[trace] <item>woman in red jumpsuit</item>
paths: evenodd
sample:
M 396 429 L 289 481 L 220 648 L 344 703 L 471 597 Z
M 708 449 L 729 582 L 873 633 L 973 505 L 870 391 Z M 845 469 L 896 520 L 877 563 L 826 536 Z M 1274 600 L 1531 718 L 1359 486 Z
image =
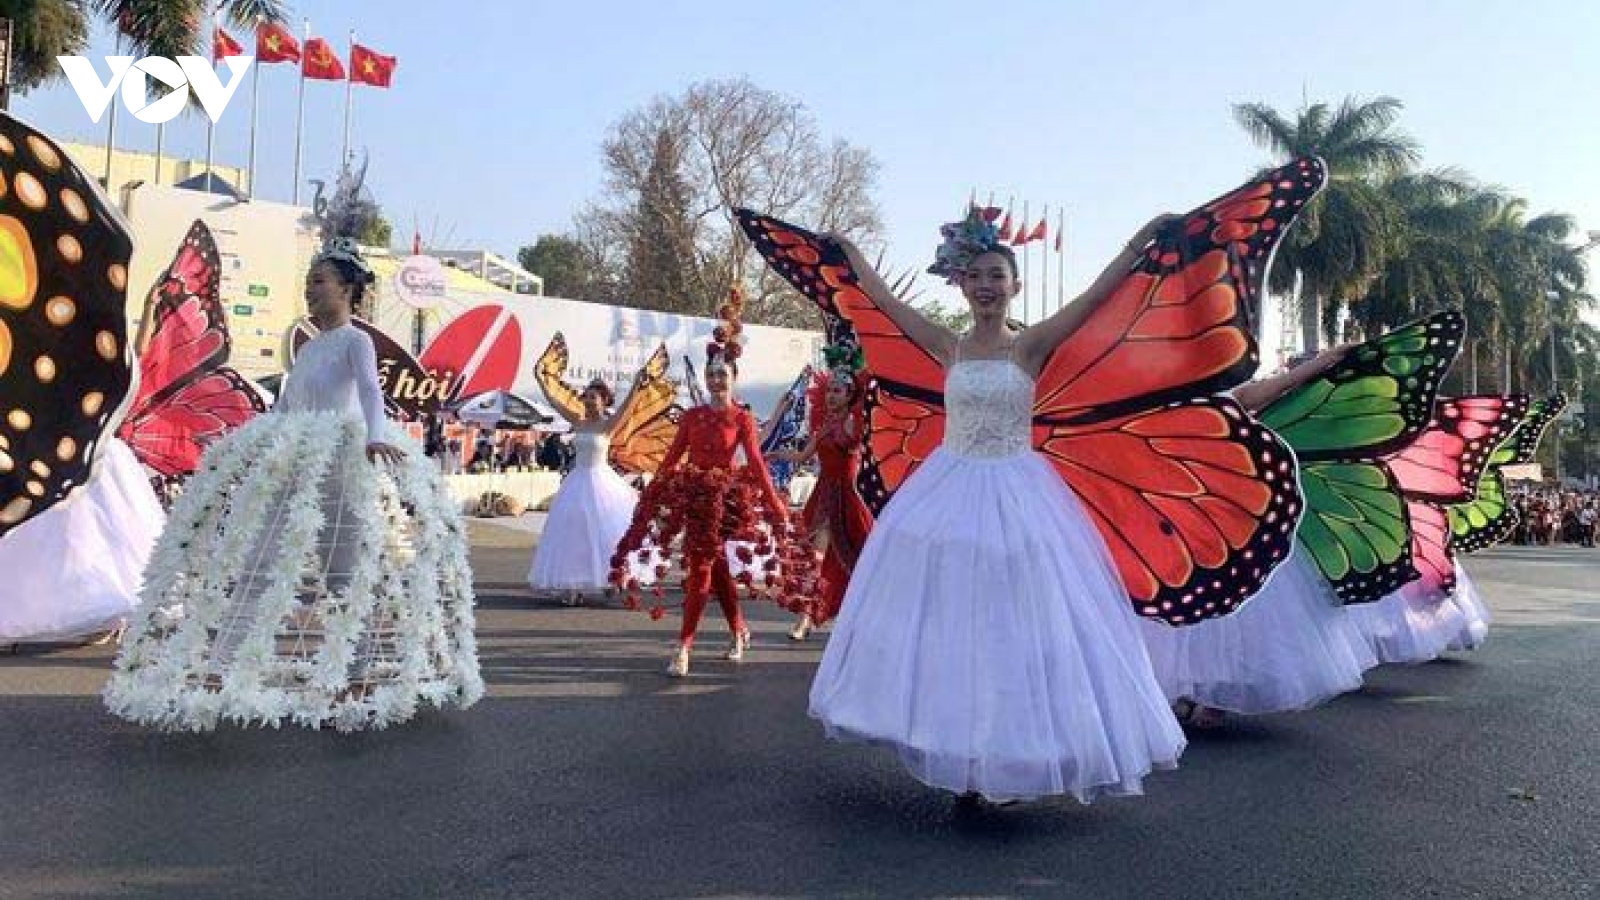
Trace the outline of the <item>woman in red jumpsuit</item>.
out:
M 717 340 L 708 346 L 704 380 L 709 402 L 686 411 L 661 467 L 642 494 L 632 522 L 613 556 L 612 580 L 628 592 L 628 605 L 636 605 L 637 583 L 626 581 L 624 564 L 631 553 L 646 563 L 681 536 L 681 563 L 685 574 L 682 628 L 666 674 L 677 678 L 687 675 L 695 635 L 708 598 L 714 590 L 732 636 L 726 659 L 740 661 L 751 639 L 740 608 L 737 587 L 728 565 L 729 542 L 752 545 L 757 553 L 772 555 L 766 566 L 769 585 L 780 583 L 779 561 L 795 558 L 785 502 L 772 483 L 759 447 L 758 428 L 752 414 L 733 400 L 739 348 L 736 297 L 723 311 L 727 324 L 716 329 Z M 743 465 L 735 466 L 735 453 L 743 449 Z M 664 610 L 657 604 L 650 612 L 658 618 Z M 790 566 L 790 576 L 803 575 Z
M 873 519 L 856 489 L 856 478 L 860 463 L 863 423 L 861 403 L 864 388 L 860 372 L 859 349 L 851 357 L 828 348 L 830 370 L 814 387 L 809 406 L 811 438 L 803 450 L 785 456 L 798 464 L 815 456 L 820 464 L 817 479 L 803 513 L 803 531 L 809 535 L 820 565 L 821 580 L 815 595 L 788 636 L 793 640 L 804 640 L 812 628 L 826 625 L 839 611 L 850 576 Z

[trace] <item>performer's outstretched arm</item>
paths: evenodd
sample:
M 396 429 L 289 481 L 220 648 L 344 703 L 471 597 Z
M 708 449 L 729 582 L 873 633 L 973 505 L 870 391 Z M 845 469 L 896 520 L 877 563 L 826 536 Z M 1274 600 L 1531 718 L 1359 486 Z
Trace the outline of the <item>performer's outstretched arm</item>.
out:
M 876 305 L 899 327 L 912 342 L 941 361 L 948 360 L 955 343 L 954 333 L 928 319 L 912 306 L 895 296 L 894 292 L 849 239 L 831 233 L 822 238 L 836 243 L 846 254 L 862 288 Z

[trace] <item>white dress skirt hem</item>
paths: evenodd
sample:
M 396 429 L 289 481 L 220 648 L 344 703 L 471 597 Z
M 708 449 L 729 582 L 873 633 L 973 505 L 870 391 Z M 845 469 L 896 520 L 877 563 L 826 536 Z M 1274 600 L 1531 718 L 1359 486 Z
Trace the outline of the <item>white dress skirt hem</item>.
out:
M 108 437 L 94 473 L 81 492 L 0 538 L 0 572 L 7 573 L 0 583 L 0 644 L 71 641 L 121 626 L 136 607 L 143 571 L 166 517 L 140 463 L 124 442 Z
M 1188 626 L 1175 627 L 1147 619 L 1140 623 L 1156 676 L 1169 700 L 1185 699 L 1245 716 L 1307 710 L 1362 686 L 1364 672 L 1379 661 L 1361 632 L 1342 612 L 1331 589 L 1306 554 L 1298 549 L 1277 568 L 1264 588 L 1235 613 Z
M 639 494 L 607 463 L 608 439 L 604 434 L 579 432 L 574 438 L 577 461 L 552 500 L 528 574 L 530 588 L 542 591 L 600 591 L 610 586 L 611 562 L 616 546 L 630 525 Z M 644 565 L 629 565 L 641 583 L 649 583 L 651 574 Z

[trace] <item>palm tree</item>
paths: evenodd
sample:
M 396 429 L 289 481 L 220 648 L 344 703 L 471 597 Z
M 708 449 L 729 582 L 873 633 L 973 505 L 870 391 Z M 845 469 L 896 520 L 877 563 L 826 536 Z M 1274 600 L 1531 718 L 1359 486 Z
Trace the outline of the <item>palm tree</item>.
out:
M 206 0 L 0 0 L 0 16 L 14 21 L 14 86 L 23 91 L 63 76 L 55 56 L 77 54 L 87 45 L 91 16 L 100 17 L 115 25 L 118 33 L 127 41 L 126 49 L 139 56 L 168 56 L 195 55 L 210 56 L 209 34 L 204 29 L 207 16 L 214 7 L 231 27 L 252 28 L 259 21 L 282 23 L 289 13 L 284 0 L 226 0 L 214 6 Z
M 1393 127 L 1403 104 L 1398 100 L 1383 96 L 1367 102 L 1349 96 L 1334 110 L 1322 102 L 1301 107 L 1292 120 L 1263 103 L 1234 105 L 1234 119 L 1258 145 L 1270 151 L 1280 163 L 1297 156 L 1319 155 L 1328 166 L 1329 178 L 1325 191 L 1305 209 L 1296 228 L 1284 239 L 1269 287 L 1281 294 L 1291 290 L 1297 271 L 1303 280 L 1301 319 L 1303 342 L 1308 350 L 1320 345 L 1324 307 L 1336 308 L 1356 295 L 1382 264 L 1386 237 L 1393 227 L 1394 210 L 1377 183 L 1384 177 L 1402 173 L 1418 161 L 1418 143 Z
M 1388 177 L 1379 188 L 1395 212 L 1385 243 L 1383 264 L 1349 306 L 1352 324 L 1369 336 L 1440 308 L 1463 309 L 1470 325 L 1465 364 L 1453 376 L 1452 392 L 1476 391 L 1479 342 L 1499 336 L 1504 324 L 1493 264 L 1487 253 L 1485 234 L 1507 198 L 1495 189 L 1481 187 L 1460 171 L 1447 169 L 1430 172 L 1413 172 Z
M 210 33 L 205 29 L 210 12 L 215 9 L 227 24 L 239 28 L 253 28 L 258 21 L 281 23 L 288 17 L 287 5 L 281 0 L 225 0 L 214 4 L 208 0 L 90 0 L 95 13 L 113 23 L 134 55 L 151 56 L 210 55 Z
M 1573 349 L 1563 350 L 1560 343 L 1575 334 L 1582 313 L 1594 308 L 1595 299 L 1586 292 L 1587 274 L 1579 250 L 1566 242 L 1577 231 L 1574 219 L 1568 215 L 1551 212 L 1527 219 L 1525 201 L 1511 197 L 1498 207 L 1484 236 L 1505 326 L 1503 338 L 1507 376 L 1503 388 L 1518 385 L 1525 389 L 1549 384 L 1548 367 L 1539 363 L 1549 358 L 1549 341 L 1554 334 L 1558 367 L 1562 353 L 1572 356 Z
M 13 21 L 13 70 L 11 80 L 14 89 L 23 92 L 60 76 L 63 72 L 55 60 L 58 55 L 78 55 L 88 42 L 89 25 L 83 0 L 0 0 L 0 16 Z

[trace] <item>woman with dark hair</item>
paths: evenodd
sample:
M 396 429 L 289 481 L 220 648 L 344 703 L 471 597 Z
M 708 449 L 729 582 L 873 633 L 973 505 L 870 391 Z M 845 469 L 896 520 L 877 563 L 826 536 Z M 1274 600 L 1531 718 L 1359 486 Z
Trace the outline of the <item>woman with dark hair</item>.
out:
M 820 566 L 821 579 L 816 595 L 802 610 L 788 637 L 803 642 L 813 628 L 824 626 L 839 613 L 851 572 L 871 526 L 871 516 L 856 488 L 863 429 L 862 405 L 864 385 L 860 352 L 839 351 L 831 347 L 826 349 L 830 366 L 826 374 L 815 380 L 809 404 L 811 436 L 805 447 L 796 452 L 782 451 L 771 456 L 802 464 L 815 457 L 819 462 L 818 477 L 802 514 L 803 530 L 810 535 Z
M 943 369 L 943 440 L 900 485 L 876 520 L 852 572 L 840 615 L 811 688 L 810 711 L 833 737 L 887 744 L 919 781 L 963 795 L 963 802 L 1016 800 L 1068 793 L 1085 802 L 1102 794 L 1137 794 L 1151 769 L 1173 767 L 1186 743 L 1150 667 L 1127 594 L 1102 537 L 1083 504 L 1031 441 L 1036 380 L 1049 358 L 1107 299 L 1169 217 L 1152 220 L 1076 302 L 1020 331 L 1007 320 L 1007 309 L 1021 289 L 1015 258 L 988 222 L 977 216 L 943 229 L 946 240 L 931 271 L 957 283 L 974 319 L 966 333 L 951 332 L 900 299 L 851 242 L 832 235 L 877 310 Z
M 576 461 L 552 500 L 527 578 L 532 590 L 559 593 L 566 605 L 577 605 L 584 591 L 595 592 L 609 588 L 612 554 L 632 518 L 639 494 L 609 465 L 615 394 L 604 381 L 596 377 L 577 394 L 579 408 L 570 403 L 570 388 L 563 392 L 541 375 L 540 385 L 552 407 L 570 423 Z
M 299 350 L 272 413 L 258 417 L 212 446 L 172 512 L 145 574 L 143 597 L 104 694 L 110 710 L 124 718 L 169 729 L 208 730 L 224 719 L 244 724 L 379 728 L 409 719 L 421 703 L 471 705 L 483 692 L 473 636 L 472 585 L 460 512 L 418 446 L 386 420 L 372 339 L 352 321 L 374 276 L 352 240 L 336 238 L 314 259 L 307 276 L 306 301 L 317 334 Z
M 612 558 L 612 581 L 628 590 L 630 606 L 639 583 L 627 573 L 633 565 L 657 562 L 661 548 L 671 548 L 681 536 L 681 563 L 684 574 L 683 622 L 666 674 L 673 677 L 687 676 L 697 628 L 711 593 L 715 592 L 732 636 L 725 659 L 740 662 L 752 639 L 740 608 L 736 579 L 729 566 L 728 553 L 735 552 L 748 563 L 754 556 L 772 554 L 763 567 L 775 583 L 782 563 L 791 563 L 789 577 L 804 577 L 791 567 L 805 563 L 795 553 L 809 555 L 790 534 L 786 502 L 773 485 L 760 447 L 755 417 L 733 397 L 743 339 L 738 319 L 742 304 L 736 292 L 720 311 L 722 320 L 708 346 L 704 374 L 707 402 L 687 410 L 654 480 L 645 489 L 630 526 Z M 754 574 L 744 571 L 737 580 L 752 583 Z M 734 464 L 737 452 L 744 453 L 743 465 Z M 656 605 L 651 613 L 659 617 L 665 609 Z

